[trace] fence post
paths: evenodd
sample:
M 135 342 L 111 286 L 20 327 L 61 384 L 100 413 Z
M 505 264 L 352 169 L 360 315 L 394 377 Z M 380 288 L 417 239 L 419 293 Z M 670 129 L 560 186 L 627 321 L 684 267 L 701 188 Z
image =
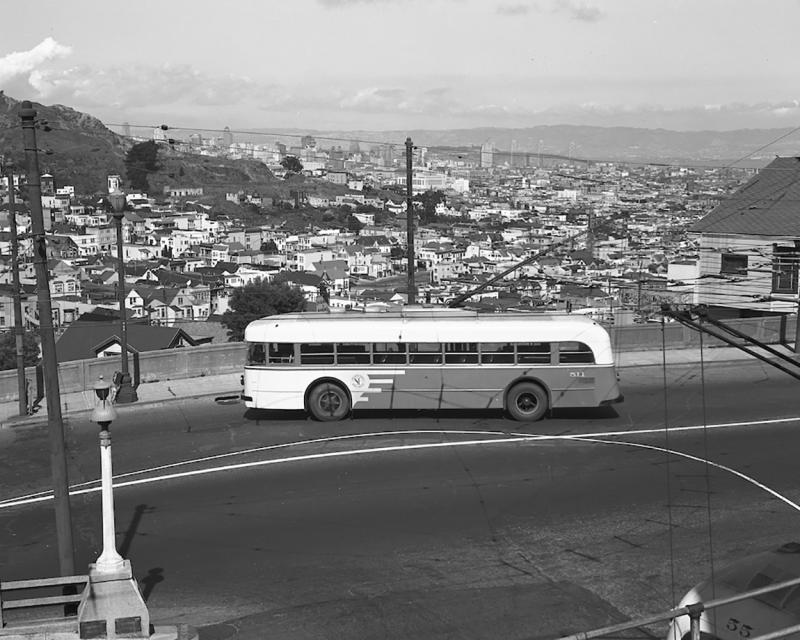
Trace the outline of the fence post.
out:
M 700 602 L 687 605 L 687 608 L 690 619 L 690 628 L 691 640 L 700 640 L 701 636 L 700 621 L 701 615 L 704 610 L 704 605 Z

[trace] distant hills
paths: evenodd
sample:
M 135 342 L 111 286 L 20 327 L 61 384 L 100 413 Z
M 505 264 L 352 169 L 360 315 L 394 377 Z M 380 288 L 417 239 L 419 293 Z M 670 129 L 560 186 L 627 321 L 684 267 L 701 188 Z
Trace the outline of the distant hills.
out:
M 343 148 L 347 149 L 347 140 L 365 140 L 402 146 L 407 136 L 411 138 L 415 146 L 472 148 L 476 152 L 482 144 L 490 142 L 500 151 L 533 154 L 544 153 L 584 159 L 639 163 L 649 162 L 725 166 L 735 162 L 737 167 L 764 166 L 777 155 L 784 156 L 800 155 L 800 131 L 788 136 L 794 128 L 774 129 L 749 129 L 725 131 L 679 131 L 625 127 L 608 127 L 569 125 L 550 125 L 525 128 L 482 128 L 443 130 L 374 131 L 362 130 L 339 131 L 323 130 L 282 130 L 288 135 L 308 135 L 341 139 Z M 262 136 L 248 136 L 236 133 L 237 140 L 265 143 Z M 325 141 L 324 146 L 340 143 Z M 263 130 L 250 129 L 256 133 Z
M 273 139 L 296 145 L 300 135 L 318 136 L 322 147 L 340 146 L 348 151 L 350 141 L 359 140 L 363 149 L 383 143 L 393 144 L 400 150 L 409 136 L 417 147 L 461 149 L 475 159 L 482 143 L 492 143 L 497 150 L 522 154 L 552 154 L 575 158 L 636 163 L 657 163 L 723 166 L 765 166 L 774 156 L 800 156 L 800 133 L 790 129 L 754 129 L 723 131 L 674 131 L 658 129 L 564 125 L 550 125 L 525 128 L 482 128 L 443 130 L 345 131 L 284 129 L 276 131 L 250 129 L 250 133 L 233 132 L 236 141 L 270 144 Z M 105 191 L 107 174 L 118 173 L 125 177 L 124 157 L 134 142 L 110 130 L 97 118 L 62 105 L 49 106 L 34 104 L 39 118 L 47 121 L 51 131 L 38 130 L 37 141 L 40 150 L 51 150 L 52 154 L 40 153 L 40 171 L 56 175 L 57 185 L 73 184 L 79 193 L 95 193 Z M 250 160 L 231 160 L 178 152 L 164 143 L 159 150 L 160 169 L 149 177 L 152 194 L 158 196 L 164 186 L 203 187 L 207 194 L 220 196 L 227 191 L 244 190 L 269 195 L 287 195 L 290 185 L 274 177 L 264 163 Z M 0 153 L 25 168 L 19 113 L 20 102 L 0 92 Z

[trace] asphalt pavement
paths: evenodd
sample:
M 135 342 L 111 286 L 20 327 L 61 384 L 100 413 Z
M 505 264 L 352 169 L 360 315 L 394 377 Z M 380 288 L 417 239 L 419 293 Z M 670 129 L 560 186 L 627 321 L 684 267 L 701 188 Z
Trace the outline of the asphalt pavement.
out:
M 233 399 L 239 395 L 241 388 L 239 372 L 141 384 L 137 389 L 138 401 L 134 404 L 116 406 L 119 412 L 134 411 L 140 406 L 204 398 Z M 617 365 L 621 368 L 656 366 L 677 366 L 704 363 L 708 365 L 752 359 L 752 355 L 732 347 L 716 347 L 703 349 L 683 349 L 624 352 L 617 353 Z M 245 619 L 239 619 L 199 629 L 199 640 L 257 640 L 263 637 L 263 620 L 259 620 L 259 616 L 250 616 Z M 549 613 L 543 617 L 541 630 L 531 630 L 532 638 L 552 638 L 575 631 L 571 623 L 570 606 L 557 606 L 563 596 L 556 593 L 556 589 L 553 594 L 543 593 L 541 603 Z M 18 416 L 18 402 L 0 403 L 0 428 L 9 429 L 46 422 L 47 413 L 44 402 L 34 415 Z M 93 390 L 77 393 L 61 394 L 62 415 L 91 411 L 95 407 L 96 399 Z M 586 594 L 576 596 L 576 602 L 569 602 L 571 606 L 581 606 L 588 609 L 597 608 L 597 619 L 601 618 L 605 606 L 593 601 L 594 596 Z M 788 349 L 782 349 L 787 355 L 791 355 Z M 765 356 L 774 357 L 762 351 Z

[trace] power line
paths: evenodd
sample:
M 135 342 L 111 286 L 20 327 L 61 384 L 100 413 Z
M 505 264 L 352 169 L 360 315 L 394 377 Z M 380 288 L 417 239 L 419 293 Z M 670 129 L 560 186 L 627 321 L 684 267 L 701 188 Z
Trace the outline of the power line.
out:
M 403 146 L 402 142 L 390 142 L 364 139 L 360 138 L 336 137 L 303 133 L 273 132 L 275 131 L 254 131 L 242 130 L 220 129 L 200 127 L 188 127 L 161 125 L 137 125 L 126 123 L 121 124 L 117 123 L 108 123 L 106 127 L 118 127 L 122 128 L 126 126 L 133 128 L 151 129 L 152 130 L 158 129 L 166 131 L 172 130 L 176 131 L 207 132 L 226 134 L 278 137 L 291 137 L 302 138 L 308 136 L 318 140 L 349 142 L 354 142 L 384 146 Z

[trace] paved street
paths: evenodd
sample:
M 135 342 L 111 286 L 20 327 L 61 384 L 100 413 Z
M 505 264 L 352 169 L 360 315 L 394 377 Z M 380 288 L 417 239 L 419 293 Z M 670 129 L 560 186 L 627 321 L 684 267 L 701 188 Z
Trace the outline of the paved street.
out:
M 117 482 L 137 482 L 172 473 L 173 480 L 117 488 L 118 547 L 131 559 L 156 620 L 202 625 L 206 638 L 303 637 L 493 637 L 499 630 L 508 638 L 549 637 L 667 608 L 673 597 L 709 571 L 711 558 L 718 564 L 745 551 L 782 542 L 796 529 L 797 512 L 723 470 L 671 457 L 672 496 L 666 495 L 665 454 L 633 445 L 668 447 L 738 468 L 797 502 L 793 454 L 796 436 L 795 380 L 757 363 L 724 364 L 708 360 L 703 395 L 697 366 L 667 368 L 668 400 L 663 395 L 664 371 L 658 366 L 621 369 L 626 402 L 611 411 L 566 412 L 524 430 L 497 413 L 367 414 L 334 425 L 312 422 L 303 415 L 244 412 L 242 405 L 215 404 L 212 397 L 128 406 L 112 426 Z M 0 563 L 12 578 L 54 574 L 52 512 L 45 504 L 0 509 Z M 46 429 L 30 425 L 0 430 L 0 482 L 18 496 L 48 487 Z M 80 412 L 68 417 L 71 482 L 92 488 L 98 476 L 96 427 Z M 80 564 L 91 561 L 99 546 L 97 493 L 72 498 Z M 625 446 L 585 442 L 512 440 L 525 432 L 632 442 Z M 703 426 L 702 407 L 709 425 L 760 420 L 758 425 L 672 432 L 666 444 L 663 423 L 666 408 L 671 426 Z M 669 584 L 671 561 L 678 582 Z

